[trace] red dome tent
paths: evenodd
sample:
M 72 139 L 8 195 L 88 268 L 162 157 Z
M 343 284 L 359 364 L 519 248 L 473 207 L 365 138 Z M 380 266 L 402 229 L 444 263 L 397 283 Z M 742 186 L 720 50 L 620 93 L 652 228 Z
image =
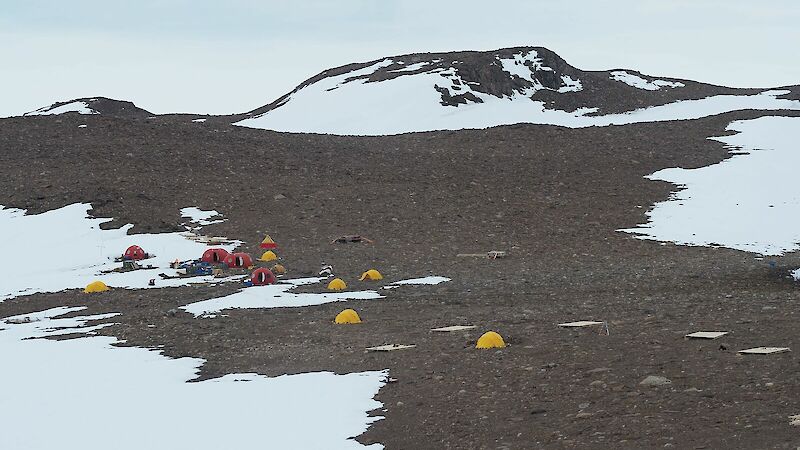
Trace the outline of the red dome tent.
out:
M 201 261 L 213 264 L 223 263 L 230 254 L 224 249 L 220 248 L 210 248 L 205 251 L 201 257 Z
M 238 252 L 230 254 L 225 258 L 224 263 L 230 268 L 246 268 L 252 266 L 253 264 L 251 256 L 246 253 Z
M 276 278 L 274 274 L 270 270 L 266 268 L 260 268 L 255 270 L 252 274 L 251 278 L 252 284 L 256 286 L 272 284 L 276 284 Z
M 132 245 L 126 249 L 123 255 L 123 260 L 141 260 L 146 259 L 148 255 L 142 248 L 137 245 Z

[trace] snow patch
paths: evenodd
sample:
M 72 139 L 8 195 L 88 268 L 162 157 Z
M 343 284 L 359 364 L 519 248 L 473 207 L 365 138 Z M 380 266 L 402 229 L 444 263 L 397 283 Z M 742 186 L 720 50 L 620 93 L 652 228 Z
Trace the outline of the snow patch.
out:
M 543 65 L 542 61 L 534 49 L 525 54 L 515 54 L 513 58 L 498 58 L 503 70 L 511 75 L 524 79 L 541 89 L 541 83 L 535 77 L 536 71 L 553 71 L 553 69 Z
M 415 63 L 404 67 L 402 68 L 392 70 L 389 72 L 411 72 L 419 70 L 425 67 L 426 66 L 432 64 L 429 62 L 418 62 L 420 63 Z
M 46 262 L 39 264 L 20 264 L 18 258 L 5 258 L 0 260 L 0 271 L 3 275 L 3 281 L 0 285 L 0 300 L 42 292 L 57 292 L 65 289 L 82 288 L 95 279 L 100 279 L 110 286 L 134 288 L 145 288 L 178 286 L 201 282 L 219 281 L 210 276 L 165 280 L 159 280 L 158 272 L 173 275 L 177 272 L 169 267 L 169 262 L 176 259 L 185 260 L 199 258 L 207 247 L 203 244 L 188 239 L 181 233 L 142 234 L 128 235 L 133 225 L 128 224 L 118 229 L 102 230 L 99 225 L 112 220 L 105 218 L 92 218 L 87 215 L 92 206 L 83 202 L 39 214 L 27 215 L 25 210 L 4 208 L 0 205 L 0 235 L 10 237 L 4 244 L 4 250 L 9 255 L 31 255 Z M 139 245 L 147 252 L 157 256 L 142 261 L 142 265 L 154 265 L 156 269 L 104 274 L 100 272 L 120 267 L 120 263 L 114 262 L 131 245 Z M 230 251 L 239 243 L 221 246 Z M 148 286 L 149 279 L 157 279 L 156 286 Z
M 197 123 L 202 123 L 206 121 L 208 119 L 204 118 L 196 118 L 198 119 L 194 119 L 190 122 Z
M 166 448 L 195 450 L 255 447 L 289 449 L 380 449 L 382 445 L 363 446 L 353 439 L 382 417 L 369 417 L 367 412 L 383 406 L 372 398 L 385 383 L 386 370 L 341 375 L 325 372 L 269 377 L 251 373 L 232 374 L 197 382 L 186 382 L 196 378 L 204 360 L 195 358 L 168 359 L 158 351 L 134 347 L 119 347 L 115 337 L 95 336 L 56 341 L 41 338 L 76 333 L 90 333 L 98 327 L 85 327 L 86 322 L 109 318 L 114 314 L 65 318 L 60 316 L 84 309 L 62 307 L 0 320 L 0 346 L 3 350 L 3 365 L 15 370 L 0 370 L 0 385 L 14 387 L 4 390 L 0 418 L 4 430 L 0 437 L 0 449 L 103 448 L 112 447 L 120 450 L 152 448 Z M 85 431 L 88 423 L 92 432 Z
M 76 112 L 79 114 L 91 115 L 92 114 L 99 114 L 98 112 L 90 108 L 87 102 L 81 101 L 77 101 L 56 107 L 49 106 L 41 108 L 37 110 L 23 114 L 23 116 L 52 115 L 57 115 L 72 112 Z
M 683 83 L 657 79 L 658 80 L 649 81 L 637 75 L 629 73 L 625 71 L 612 71 L 609 77 L 613 80 L 622 82 L 633 87 L 645 90 L 658 90 L 662 87 L 676 88 L 685 86 Z
M 180 308 L 196 316 L 211 314 L 227 309 L 242 308 L 246 309 L 308 306 L 353 299 L 378 299 L 383 297 L 374 291 L 333 292 L 329 293 L 295 293 L 287 292 L 295 287 L 305 285 L 317 283 L 325 278 L 304 278 L 283 281 L 273 285 L 247 287 L 233 294 L 226 296 L 192 303 Z
M 727 144 L 734 156 L 720 163 L 695 169 L 671 168 L 658 171 L 645 178 L 673 183 L 681 188 L 666 201 L 658 203 L 648 213 L 648 223 L 635 228 L 619 230 L 638 234 L 639 238 L 673 242 L 684 245 L 724 247 L 766 255 L 778 255 L 800 249 L 800 184 L 795 169 L 800 166 L 800 153 L 796 144 L 800 139 L 800 118 L 771 116 L 756 119 L 732 122 L 726 129 L 739 132 L 735 135 L 711 138 Z
M 580 80 L 575 80 L 570 77 L 564 74 L 561 78 L 563 86 L 558 89 L 557 92 L 561 93 L 582 91 L 583 87 Z
M 439 284 L 445 282 L 451 281 L 451 279 L 446 277 L 438 276 L 429 276 L 427 277 L 410 279 L 399 281 L 390 284 L 394 285 L 434 285 Z
M 185 207 L 180 210 L 181 216 L 190 219 L 190 223 L 198 224 L 199 226 L 192 229 L 198 229 L 204 226 L 223 222 L 227 220 L 221 217 L 221 214 L 215 210 L 202 210 L 196 207 Z M 217 217 L 217 219 L 211 220 L 210 219 Z

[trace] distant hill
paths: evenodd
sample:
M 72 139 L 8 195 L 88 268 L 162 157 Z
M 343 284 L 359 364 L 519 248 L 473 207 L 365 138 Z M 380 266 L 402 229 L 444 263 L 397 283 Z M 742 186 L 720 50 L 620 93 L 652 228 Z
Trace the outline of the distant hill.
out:
M 553 51 L 540 47 L 518 47 L 482 52 L 474 51 L 413 54 L 342 66 L 319 73 L 274 102 L 252 111 L 235 125 L 279 131 L 374 135 L 445 129 L 483 128 L 514 123 L 539 123 L 581 127 L 585 126 L 700 117 L 738 109 L 800 109 L 800 103 L 775 98 L 791 92 L 783 91 L 759 95 L 762 90 L 729 88 L 685 80 L 648 76 L 632 70 L 584 71 L 570 65 Z M 688 105 L 678 102 L 700 100 Z M 645 114 L 638 114 L 646 108 L 653 108 Z
M 75 99 L 63 102 L 58 102 L 53 104 L 24 114 L 24 116 L 58 115 L 61 114 L 86 114 L 88 115 L 97 114 L 110 117 L 135 119 L 148 117 L 154 115 L 143 109 L 138 107 L 131 102 L 112 99 L 101 97 Z

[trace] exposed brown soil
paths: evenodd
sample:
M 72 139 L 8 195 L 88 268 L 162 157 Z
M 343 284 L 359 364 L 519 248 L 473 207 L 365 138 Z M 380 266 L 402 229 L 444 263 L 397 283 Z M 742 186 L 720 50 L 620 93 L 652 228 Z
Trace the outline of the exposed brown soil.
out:
M 291 276 L 314 273 L 324 259 L 356 289 L 428 274 L 448 276 L 453 281 L 436 286 L 406 287 L 385 291 L 386 299 L 297 308 L 228 311 L 226 317 L 199 320 L 186 313 L 166 314 L 174 307 L 234 291 L 231 285 L 133 291 L 117 290 L 91 297 L 76 291 L 29 296 L 0 303 L 0 317 L 64 305 L 88 305 L 90 313 L 119 311 L 118 325 L 102 330 L 138 346 L 164 345 L 166 355 L 205 357 L 202 378 L 243 371 L 274 375 L 322 370 L 341 372 L 388 369 L 393 380 L 376 397 L 385 405 L 382 417 L 359 441 L 383 443 L 389 449 L 456 448 L 797 448 L 800 438 L 787 416 L 800 413 L 797 356 L 792 353 L 762 357 L 736 356 L 738 349 L 762 345 L 800 348 L 794 314 L 800 304 L 800 290 L 785 274 L 800 264 L 797 254 L 777 259 L 777 269 L 750 254 L 722 249 L 680 247 L 639 240 L 615 230 L 645 222 L 649 205 L 666 198 L 675 187 L 641 178 L 665 167 L 700 167 L 726 158 L 722 145 L 705 137 L 722 135 L 729 121 L 758 116 L 756 112 L 739 112 L 698 120 L 570 130 L 551 126 L 519 125 L 482 130 L 436 132 L 384 137 L 343 137 L 277 133 L 232 127 L 219 122 L 191 123 L 185 115 L 133 121 L 96 116 L 0 119 L 0 204 L 43 211 L 80 201 L 92 202 L 95 215 L 116 218 L 114 224 L 135 223 L 134 232 L 179 230 L 181 206 L 217 209 L 230 220 L 205 228 L 205 233 L 242 239 L 252 254 L 266 231 L 276 240 Z M 511 345 L 503 350 L 474 350 L 475 339 L 485 330 L 499 331 Z M 559 329 L 556 323 L 582 319 L 607 321 L 610 334 Z M 331 319 L 344 307 L 356 308 L 366 322 L 355 326 L 334 326 Z M 696 330 L 726 330 L 732 333 L 717 341 L 686 341 L 682 335 Z M 364 352 L 366 347 L 386 343 L 417 343 L 416 349 L 377 354 Z M 376 243 L 335 245 L 329 241 L 343 234 L 364 234 Z M 492 261 L 455 255 L 493 250 L 508 250 L 510 257 Z M 354 280 L 370 266 L 380 269 L 387 279 L 374 285 Z M 438 335 L 429 328 L 457 324 L 478 324 L 474 331 Z M 637 384 L 649 374 L 670 378 L 669 386 L 647 387 Z

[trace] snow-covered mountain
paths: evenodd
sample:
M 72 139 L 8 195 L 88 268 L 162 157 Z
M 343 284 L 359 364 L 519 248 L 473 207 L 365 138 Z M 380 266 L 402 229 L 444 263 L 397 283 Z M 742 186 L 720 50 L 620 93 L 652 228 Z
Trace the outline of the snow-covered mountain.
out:
M 365 135 L 375 135 L 447 129 L 482 128 L 513 123 L 540 123 L 576 127 L 701 117 L 739 109 L 800 109 L 800 102 L 777 98 L 791 91 L 764 91 L 749 89 L 734 89 L 689 81 L 647 76 L 630 70 L 584 71 L 574 68 L 552 51 L 538 47 L 519 47 L 486 52 L 461 52 L 405 55 L 330 69 L 304 82 L 293 91 L 270 104 L 248 113 L 248 118 L 234 123 L 241 126 L 281 131 Z
M 101 115 L 122 118 L 141 118 L 152 116 L 151 113 L 138 107 L 131 102 L 112 99 L 101 97 L 95 97 L 91 98 L 84 98 L 55 103 L 24 114 L 24 116 L 32 116 L 55 115 L 74 113 L 88 115 Z

